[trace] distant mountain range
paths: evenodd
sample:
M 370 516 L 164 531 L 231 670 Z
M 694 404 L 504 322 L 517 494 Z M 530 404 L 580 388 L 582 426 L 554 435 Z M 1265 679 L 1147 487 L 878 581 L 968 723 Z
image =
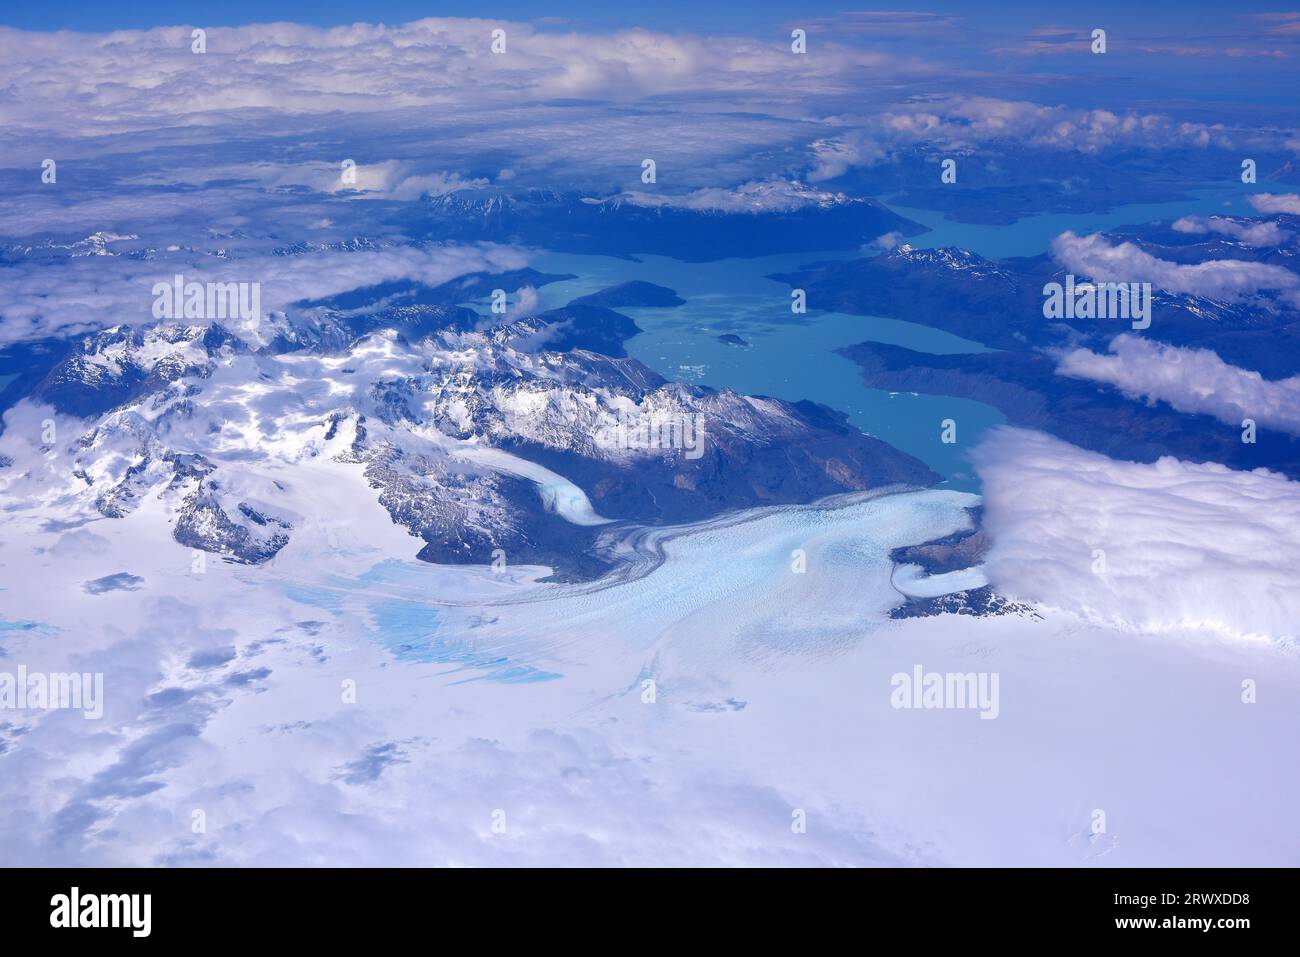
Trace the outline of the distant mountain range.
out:
M 751 257 L 771 254 L 855 248 L 891 232 L 909 236 L 925 232 L 926 228 L 899 215 L 874 200 L 827 193 L 800 186 L 785 189 L 776 201 L 756 193 L 751 210 L 697 208 L 675 205 L 666 192 L 663 203 L 651 205 L 653 185 L 642 194 L 598 198 L 574 192 L 531 190 L 518 193 L 459 191 L 434 197 L 411 214 L 416 219 L 403 224 L 416 235 L 456 241 L 491 241 L 536 246 L 557 251 L 609 255 L 659 254 L 687 261 L 708 261 L 726 257 Z
M 1274 429 L 1254 445 L 1241 442 L 1241 429 L 1205 416 L 1176 411 L 1165 403 L 1136 401 L 1111 386 L 1055 373 L 1061 353 L 1081 346 L 1104 353 L 1111 338 L 1130 329 L 1128 322 L 1102 319 L 1048 320 L 1043 317 L 1043 285 L 1064 280 L 1066 270 L 1049 256 L 992 260 L 959 248 L 920 249 L 905 245 L 871 258 L 821 262 L 772 278 L 806 290 L 810 308 L 897 318 L 942 329 L 996 350 L 982 353 L 938 355 L 876 342 L 865 342 L 838 350 L 860 366 L 866 386 L 886 390 L 926 393 L 974 399 L 999 408 L 1010 423 L 1048 431 L 1072 443 L 1119 458 L 1149 462 L 1167 454 L 1194 461 L 1216 461 L 1241 469 L 1267 467 L 1300 479 L 1300 438 Z M 1152 326 L 1140 334 L 1154 341 L 1182 347 L 1212 350 L 1228 363 L 1272 377 L 1295 375 L 1293 356 L 1300 350 L 1300 312 L 1283 296 L 1235 302 L 1155 290 Z M 1172 231 L 1167 224 L 1128 228 L 1115 238 L 1137 243 L 1143 251 L 1166 262 L 1182 263 L 1221 259 L 1276 264 L 1295 261 L 1300 218 L 1284 216 L 1278 220 L 1292 237 L 1281 245 L 1260 248 Z

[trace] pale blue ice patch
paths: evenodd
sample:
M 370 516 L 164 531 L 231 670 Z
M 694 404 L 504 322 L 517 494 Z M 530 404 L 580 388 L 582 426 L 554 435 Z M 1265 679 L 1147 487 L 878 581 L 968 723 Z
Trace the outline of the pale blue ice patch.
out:
M 463 681 L 488 680 L 506 683 L 528 683 L 561 678 L 560 674 L 541 669 L 450 632 L 451 626 L 434 606 L 422 602 L 372 594 L 400 577 L 401 563 L 381 563 L 360 576 L 352 583 L 340 582 L 338 587 L 289 585 L 285 590 L 292 600 L 342 615 L 349 606 L 363 607 L 371 624 L 364 636 L 387 648 L 398 661 L 455 665 L 456 670 L 475 671 Z
M 43 623 L 29 620 L 19 620 L 11 621 L 0 618 L 0 645 L 6 637 L 21 634 L 38 634 L 44 636 L 51 636 L 57 633 L 59 629 Z M 6 653 L 0 647 L 0 658 Z

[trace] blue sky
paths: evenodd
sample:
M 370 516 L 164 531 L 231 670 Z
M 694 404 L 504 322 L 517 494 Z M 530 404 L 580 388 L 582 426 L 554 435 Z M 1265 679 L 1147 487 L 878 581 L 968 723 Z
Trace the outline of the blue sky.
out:
M 199 23 L 216 26 L 282 20 L 319 25 L 337 25 L 360 21 L 396 23 L 428 17 L 496 17 L 512 20 L 579 20 L 584 31 L 636 25 L 662 29 L 704 29 L 737 33 L 755 32 L 802 19 L 831 17 L 850 11 L 912 11 L 959 15 L 991 33 L 1017 34 L 1036 24 L 1081 26 L 1106 21 L 1109 28 L 1155 35 L 1183 36 L 1224 25 L 1231 16 L 1247 12 L 1285 11 L 1296 7 L 1293 0 L 1227 5 L 1207 0 L 1150 0 L 1140 4 L 1118 0 L 1094 0 L 1086 4 L 1049 3 L 1038 0 L 1015 0 L 980 4 L 942 0 L 920 3 L 892 0 L 883 3 L 757 0 L 743 3 L 701 3 L 686 0 L 620 5 L 600 0 L 571 0 L 541 4 L 508 0 L 486 3 L 481 0 L 368 0 L 364 5 L 351 0 L 189 0 L 181 4 L 151 0 L 116 4 L 90 0 L 56 0 L 40 3 L 12 3 L 0 7 L 0 25 L 41 31 L 63 29 L 96 32 L 115 29 L 135 29 L 179 23 Z

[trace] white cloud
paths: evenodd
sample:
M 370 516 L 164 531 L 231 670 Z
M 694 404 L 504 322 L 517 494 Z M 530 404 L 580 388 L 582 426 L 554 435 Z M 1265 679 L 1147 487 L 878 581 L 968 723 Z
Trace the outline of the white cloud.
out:
M 878 138 L 859 131 L 855 131 L 836 136 L 815 140 L 809 147 L 813 155 L 813 164 L 807 178 L 812 182 L 819 182 L 844 175 L 851 167 L 874 165 L 887 157 L 888 151 L 885 144 Z
M 947 95 L 929 97 L 886 110 L 863 120 L 861 128 L 813 142 L 815 165 L 809 179 L 815 182 L 841 175 L 852 166 L 873 166 L 900 147 L 920 147 L 935 151 L 972 150 L 1000 141 L 1020 142 L 1032 147 L 1095 154 L 1114 147 L 1149 148 L 1226 146 L 1232 142 L 1232 133 L 1221 125 L 1183 122 L 1162 114 L 1120 113 L 1098 109 L 1090 110 L 979 96 Z
M 418 107 L 444 110 L 544 102 L 560 98 L 599 98 L 620 103 L 665 96 L 724 96 L 731 100 L 774 102 L 794 96 L 852 91 L 859 74 L 906 69 L 907 64 L 883 53 L 827 42 L 793 70 L 787 46 L 740 36 L 722 38 L 634 29 L 605 34 L 539 31 L 527 24 L 485 20 L 432 18 L 393 26 L 361 24 L 330 28 L 278 23 L 207 30 L 207 53 L 192 54 L 189 26 L 98 35 L 74 33 L 36 34 L 0 28 L 0 83 L 8 92 L 0 108 L 0 121 L 12 128 L 45 128 L 56 115 L 60 126 L 87 135 L 208 123 L 241 110 L 290 114 L 362 113 Z M 491 31 L 499 27 L 507 30 L 506 52 L 491 52 Z
M 1167 457 L 1151 464 L 1117 461 L 1037 432 L 1000 427 L 974 452 L 974 460 L 985 485 L 985 522 L 994 542 L 985 566 L 987 577 L 1001 592 L 1113 624 L 1147 630 L 1204 629 L 1234 636 L 1285 638 L 1300 632 L 1300 592 L 1295 587 L 1295 569 L 1300 563 L 1300 484 L 1263 469 L 1244 473 L 1214 463 L 1194 464 Z
M 794 57 L 784 41 L 633 29 L 607 33 L 560 32 L 520 23 L 467 19 L 426 19 L 410 23 L 322 28 L 284 23 L 209 29 L 206 54 L 192 54 L 189 26 L 95 34 L 40 34 L 0 28 L 0 144 L 16 164 L 139 148 L 189 149 L 254 135 L 299 141 L 327 154 L 331 141 L 320 135 L 323 116 L 334 131 L 378 113 L 391 113 L 403 128 L 457 129 L 450 143 L 438 136 L 439 155 L 451 148 L 510 149 L 509 168 L 522 173 L 557 154 L 579 161 L 591 154 L 633 170 L 650 140 L 682 170 L 709 169 L 713 176 L 683 174 L 689 186 L 761 176 L 756 151 L 815 182 L 882 159 L 898 148 L 964 149 L 1003 140 L 1092 153 L 1117 146 L 1160 149 L 1228 144 L 1235 133 L 1219 125 L 1184 122 L 1166 115 L 1089 110 L 980 96 L 928 94 L 863 116 L 836 116 L 836 108 L 862 109 L 864 89 L 880 104 L 899 103 L 900 87 L 936 77 L 937 67 L 909 55 L 854 44 L 853 32 L 819 34 L 814 55 Z M 490 53 L 491 29 L 507 30 L 506 53 Z M 604 120 L 598 114 L 612 105 L 624 112 Z M 556 128 L 553 112 L 564 114 L 567 131 Z M 732 177 L 727 164 L 744 162 L 745 170 Z M 929 28 L 934 18 L 906 18 Z M 340 155 L 322 171 L 329 179 Z M 602 137 L 585 135 L 598 122 Z
M 1067 230 L 1052 241 L 1051 250 L 1055 259 L 1073 273 L 1089 277 L 1098 282 L 1148 282 L 1165 291 L 1224 300 L 1235 300 L 1267 291 L 1281 293 L 1293 302 L 1300 302 L 1300 276 L 1281 266 L 1235 260 L 1215 260 L 1194 264 L 1180 264 L 1159 259 L 1130 242 L 1112 244 L 1099 232 L 1084 237 Z
M 358 198 L 413 200 L 425 194 L 438 195 L 464 189 L 480 188 L 489 185 L 485 178 L 466 179 L 456 172 L 426 170 L 411 162 L 390 160 L 362 163 L 354 161 L 352 181 L 345 181 L 342 160 L 332 164 L 319 161 L 307 161 L 299 163 L 273 163 L 261 161 L 244 164 L 209 167 L 179 167 L 163 168 L 122 180 L 125 186 L 203 185 L 216 181 L 248 181 L 271 189 L 298 186 L 325 193 L 353 193 Z
M 515 301 L 511 304 L 508 315 L 511 321 L 521 319 L 535 314 L 540 306 L 541 298 L 537 289 L 532 286 L 524 286 L 515 293 Z
M 1261 194 L 1249 196 L 1249 202 L 1257 211 L 1267 214 L 1281 214 L 1300 215 L 1300 194 L 1283 194 L 1261 193 Z
M 903 237 L 902 233 L 895 231 L 890 231 L 878 237 L 870 243 L 863 246 L 861 252 L 865 255 L 874 255 L 891 250 L 898 246 Z
M 58 195 L 38 199 L 54 220 L 66 221 L 87 198 L 85 187 L 204 182 L 212 173 L 267 187 L 296 185 L 336 192 L 340 160 L 356 159 L 364 198 L 409 199 L 483 179 L 496 169 L 522 185 L 614 191 L 636 183 L 648 143 L 678 192 L 719 183 L 732 184 L 805 165 L 808 142 L 817 137 L 827 98 L 859 96 L 864 81 L 918 72 L 917 63 L 824 38 L 815 56 L 794 58 L 785 43 L 745 37 L 625 30 L 612 33 L 560 32 L 519 23 L 463 19 L 428 19 L 394 26 L 358 24 L 328 29 L 282 23 L 207 30 L 207 53 L 192 54 L 189 26 L 96 34 L 36 34 L 0 27 L 0 152 L 12 168 L 35 168 L 48 156 L 60 162 Z M 20 214 L 0 217 L 10 234 L 36 233 L 47 220 Z M 75 176 L 68 163 L 108 154 L 116 163 L 95 168 L 93 177 Z M 507 30 L 506 53 L 490 53 L 491 30 Z M 89 231 L 102 225 L 88 211 L 76 220 Z M 26 195 L 7 203 L 25 209 L 34 199 Z M 425 160 L 436 143 L 435 169 Z
M 678 195 L 633 191 L 623 194 L 618 198 L 641 206 L 662 207 L 742 213 L 788 212 L 815 206 L 827 207 L 847 201 L 845 194 L 814 189 L 796 181 L 770 180 L 748 182 L 732 189 L 722 187 L 702 188 L 683 195 Z
M 1277 223 L 1243 223 L 1224 217 L 1212 216 L 1208 217 L 1188 216 L 1177 220 L 1171 225 L 1175 231 L 1190 234 L 1216 234 L 1228 236 L 1250 246 L 1258 247 L 1278 245 L 1288 234 L 1281 231 Z
M 1210 415 L 1230 425 L 1239 426 L 1244 418 L 1251 418 L 1261 426 L 1277 428 L 1293 434 L 1300 434 L 1300 375 L 1277 381 L 1265 380 L 1260 373 L 1225 363 L 1213 350 L 1181 348 L 1124 333 L 1110 342 L 1110 356 L 1080 348 L 1063 355 L 1057 369 L 1058 374 L 1113 384 L 1129 396 L 1168 402 L 1173 408 L 1186 413 Z
M 465 273 L 482 271 L 497 272 L 521 268 L 528 262 L 526 254 L 511 247 L 486 244 L 431 248 L 398 247 L 350 252 L 328 251 L 296 256 L 256 255 L 243 258 L 194 257 L 178 254 L 163 260 L 89 257 L 11 267 L 0 277 L 0 342 L 37 338 L 53 334 L 73 334 L 116 325 L 153 323 L 153 285 L 182 273 L 187 282 L 260 282 L 263 316 L 304 298 L 318 298 L 405 277 L 435 286 Z

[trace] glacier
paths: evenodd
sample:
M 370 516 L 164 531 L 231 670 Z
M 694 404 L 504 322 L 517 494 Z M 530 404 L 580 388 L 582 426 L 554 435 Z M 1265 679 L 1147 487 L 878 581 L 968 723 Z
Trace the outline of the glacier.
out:
M 1282 862 L 1296 855 L 1295 841 L 1268 824 L 1286 818 L 1298 771 L 1276 749 L 1300 730 L 1300 662 L 1284 649 L 1210 641 L 1194 632 L 1172 638 L 1122 634 L 1064 615 L 890 621 L 900 601 L 891 549 L 968 529 L 975 495 L 940 490 L 842 496 L 810 505 L 744 510 L 686 526 L 609 530 L 626 572 L 589 582 L 553 582 L 541 566 L 440 566 L 411 560 L 407 536 L 368 493 L 358 464 L 316 458 L 305 464 L 311 522 L 265 565 L 212 562 L 196 572 L 186 550 L 156 536 L 167 510 L 152 493 L 128 516 L 64 528 L 29 515 L 0 544 L 6 619 L 40 622 L 42 628 L 2 632 L 7 657 L 105 674 L 107 709 L 100 723 L 53 714 L 0 730 L 7 753 L 0 849 L 8 860 L 136 864 L 1104 864 Z M 994 722 L 969 711 L 897 711 L 890 707 L 891 675 L 920 665 L 930 671 L 997 671 L 1002 711 Z M 120 570 L 123 555 L 140 588 L 88 594 L 79 585 Z M 1237 675 L 1256 675 L 1269 691 L 1249 710 L 1236 700 Z M 1106 809 L 1109 832 L 1090 831 L 1093 809 Z M 191 832 L 193 811 L 204 811 L 207 832 Z M 790 828 L 796 810 L 808 820 L 804 834 Z M 505 833 L 491 829 L 495 811 L 504 811 Z

